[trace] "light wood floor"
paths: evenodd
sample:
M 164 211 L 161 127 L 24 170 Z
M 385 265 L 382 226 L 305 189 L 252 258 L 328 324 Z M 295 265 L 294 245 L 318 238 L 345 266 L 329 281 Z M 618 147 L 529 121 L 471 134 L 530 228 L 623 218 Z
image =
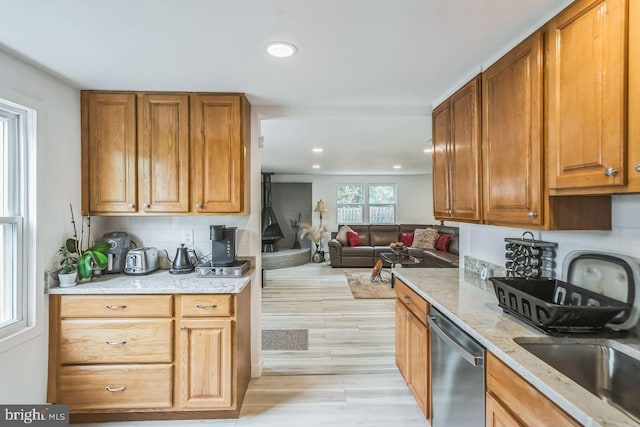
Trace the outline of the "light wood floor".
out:
M 261 378 L 251 379 L 239 420 L 215 420 L 130 423 L 107 423 L 100 426 L 161 426 L 165 427 L 208 426 L 231 427 L 285 427 L 344 426 L 381 427 L 385 426 L 404 427 L 429 426 L 394 364 L 394 300 L 357 300 L 352 297 L 342 269 L 333 269 L 325 264 L 308 264 L 298 267 L 266 271 L 267 279 L 263 292 L 262 323 L 264 329 L 309 329 L 309 351 L 264 351 L 264 373 Z

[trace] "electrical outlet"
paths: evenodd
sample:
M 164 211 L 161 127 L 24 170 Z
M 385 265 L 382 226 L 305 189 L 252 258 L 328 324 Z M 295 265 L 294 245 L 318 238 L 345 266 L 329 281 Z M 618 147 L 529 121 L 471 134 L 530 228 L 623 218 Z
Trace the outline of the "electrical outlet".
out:
M 190 230 L 184 230 L 183 234 L 183 238 L 181 243 L 184 243 L 186 247 L 187 246 L 192 246 L 194 243 L 194 234 L 193 229 L 188 229 Z

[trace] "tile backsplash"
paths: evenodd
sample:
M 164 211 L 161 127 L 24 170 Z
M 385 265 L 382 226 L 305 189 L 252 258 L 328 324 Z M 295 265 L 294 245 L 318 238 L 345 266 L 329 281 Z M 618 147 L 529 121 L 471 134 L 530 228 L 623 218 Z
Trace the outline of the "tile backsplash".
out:
M 146 216 L 132 217 L 92 217 L 92 239 L 97 238 L 108 232 L 115 231 L 123 231 L 129 233 L 139 247 L 146 246 L 156 247 L 160 250 L 167 250 L 170 257 L 174 256 L 177 248 L 180 244 L 185 242 L 185 233 L 190 232 L 193 237 L 193 244 L 189 246 L 194 248 L 199 256 L 209 255 L 211 251 L 210 234 L 210 225 L 224 225 L 238 228 L 238 246 L 237 250 L 239 256 L 251 256 L 250 232 L 247 228 L 249 217 L 245 216 Z

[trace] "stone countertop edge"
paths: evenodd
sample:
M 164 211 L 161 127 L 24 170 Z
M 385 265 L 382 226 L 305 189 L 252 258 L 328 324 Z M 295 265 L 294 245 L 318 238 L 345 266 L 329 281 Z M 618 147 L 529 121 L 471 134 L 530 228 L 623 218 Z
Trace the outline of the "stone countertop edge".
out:
M 478 275 L 454 268 L 437 269 L 433 268 L 398 268 L 393 270 L 393 274 L 405 283 L 462 329 L 479 342 L 489 351 L 520 375 L 577 421 L 587 427 L 605 427 L 638 426 L 636 422 L 621 411 L 598 398 L 514 342 L 512 338 L 519 337 L 550 339 L 551 338 L 504 313 L 499 306 L 490 282 L 481 281 Z M 614 340 L 612 344 L 636 358 L 640 358 L 640 347 L 637 339 Z
M 161 270 L 147 275 L 133 276 L 121 274 L 115 275 L 106 275 L 99 279 L 69 287 L 53 287 L 48 290 L 49 294 L 62 295 L 60 294 L 83 295 L 118 294 L 240 294 L 250 282 L 256 269 L 250 269 L 242 277 L 236 278 L 205 278 L 197 277 L 195 273 L 172 275 L 166 270 Z

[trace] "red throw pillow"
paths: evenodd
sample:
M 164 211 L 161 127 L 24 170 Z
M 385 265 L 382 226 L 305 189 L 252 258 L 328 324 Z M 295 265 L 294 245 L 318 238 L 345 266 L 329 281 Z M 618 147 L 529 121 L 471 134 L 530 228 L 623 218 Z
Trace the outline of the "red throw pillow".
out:
M 350 231 L 348 232 L 347 233 L 347 239 L 349 243 L 349 246 L 361 246 L 361 240 L 358 233 L 356 232 Z
M 412 232 L 410 233 L 402 233 L 401 235 L 401 239 L 400 239 L 405 246 L 406 247 L 411 247 L 413 243 L 414 237 L 414 233 Z
M 448 234 L 443 234 L 438 237 L 438 238 L 435 244 L 435 249 L 447 252 L 451 241 L 451 236 Z

